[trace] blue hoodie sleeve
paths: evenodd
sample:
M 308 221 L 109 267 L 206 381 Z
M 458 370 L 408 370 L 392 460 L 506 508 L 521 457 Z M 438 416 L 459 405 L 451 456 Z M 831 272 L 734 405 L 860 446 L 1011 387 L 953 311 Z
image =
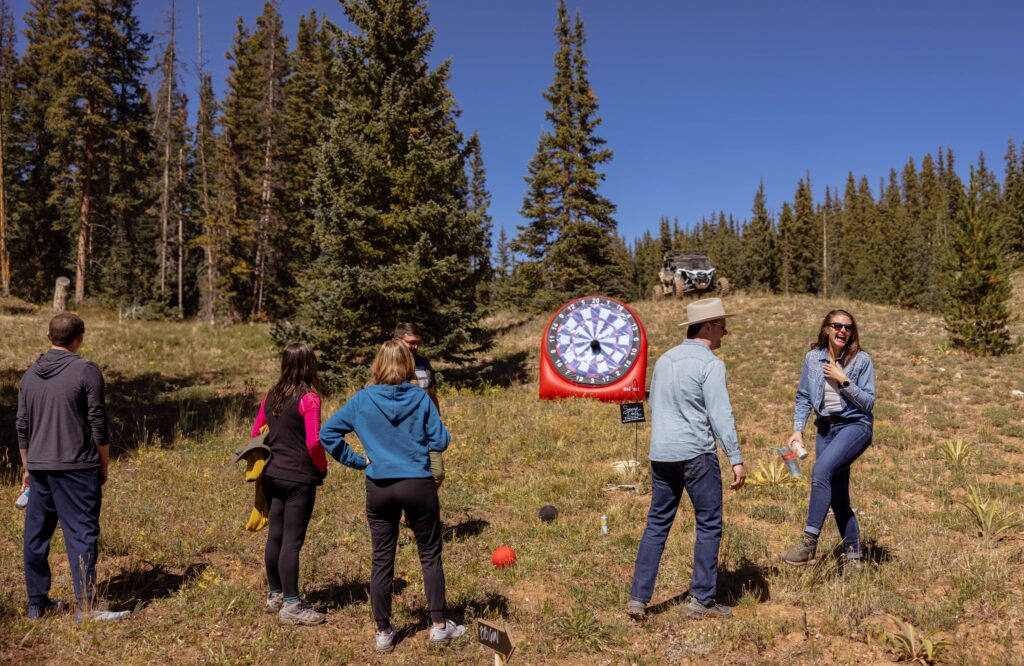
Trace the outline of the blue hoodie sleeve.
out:
M 810 356 L 808 353 L 805 357 L 798 387 L 796 393 L 793 422 L 793 432 L 802 432 L 803 431 L 812 408 L 810 393 L 811 388 L 809 374 Z
M 439 412 L 433 401 L 428 398 L 426 401 L 428 409 L 425 427 L 427 440 L 427 448 L 431 451 L 443 452 L 447 449 L 450 442 L 450 435 L 440 418 Z
M 361 470 L 368 466 L 368 460 L 362 455 L 357 453 L 350 448 L 345 440 L 345 435 L 354 431 L 354 424 L 357 411 L 355 403 L 360 394 L 356 394 L 331 416 L 321 429 L 319 434 L 320 442 L 327 453 L 337 461 L 346 466 Z

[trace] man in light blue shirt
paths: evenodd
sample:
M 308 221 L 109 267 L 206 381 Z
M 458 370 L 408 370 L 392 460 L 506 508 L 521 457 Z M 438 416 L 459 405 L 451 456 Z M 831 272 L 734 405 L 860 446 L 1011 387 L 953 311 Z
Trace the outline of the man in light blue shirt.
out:
M 744 486 L 745 476 L 734 419 L 727 389 L 724 363 L 713 353 L 727 334 L 725 309 L 720 298 L 693 301 L 687 307 L 687 339 L 661 356 L 655 366 L 650 395 L 652 423 L 650 457 L 651 462 L 652 494 L 646 527 L 639 546 L 627 612 L 633 619 L 643 619 L 652 596 L 662 553 L 685 488 L 694 507 L 696 527 L 694 564 L 686 615 L 695 618 L 731 616 L 731 609 L 716 602 L 718 554 L 722 531 L 722 483 L 715 442 L 719 441 L 732 467 L 734 479 L 730 487 L 734 491 Z

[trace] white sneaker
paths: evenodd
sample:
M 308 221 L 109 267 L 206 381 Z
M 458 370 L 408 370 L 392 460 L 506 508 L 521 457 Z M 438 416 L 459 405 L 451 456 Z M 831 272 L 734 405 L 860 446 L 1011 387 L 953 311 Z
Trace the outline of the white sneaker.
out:
M 394 649 L 397 636 L 396 626 L 392 624 L 388 630 L 381 631 L 377 631 L 375 635 L 375 648 L 378 653 L 386 653 L 390 652 Z
M 120 621 L 128 618 L 131 613 L 130 611 L 117 611 L 101 610 L 95 609 L 83 613 L 81 610 L 76 610 L 74 618 L 75 623 L 80 625 L 86 620 L 94 622 L 107 622 Z
M 445 626 L 442 628 L 432 625 L 429 634 L 429 641 L 434 644 L 438 644 L 445 643 L 460 637 L 465 634 L 465 626 L 456 624 L 453 620 L 446 620 Z

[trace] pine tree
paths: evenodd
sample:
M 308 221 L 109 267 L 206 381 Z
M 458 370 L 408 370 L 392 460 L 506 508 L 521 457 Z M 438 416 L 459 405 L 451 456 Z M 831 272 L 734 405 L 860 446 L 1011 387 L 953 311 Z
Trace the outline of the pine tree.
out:
M 987 194 L 991 187 L 982 159 L 978 168 L 971 167 L 970 188 L 962 199 L 960 210 L 952 228 L 947 257 L 947 278 L 944 303 L 945 323 L 953 346 L 980 355 L 999 355 L 1017 351 L 1021 342 L 1012 339 L 1007 326 L 1012 320 L 1009 305 L 1012 290 L 1009 279 L 1010 271 L 1006 258 L 998 207 Z
M 272 3 L 266 3 L 251 34 L 239 19 L 230 58 L 229 89 L 223 104 L 220 165 L 227 194 L 227 274 L 230 278 L 228 294 L 232 319 L 259 318 L 287 310 L 288 276 L 285 262 L 279 260 L 277 249 L 285 236 L 284 219 L 284 202 L 280 194 L 284 179 L 281 138 L 285 136 L 285 83 L 290 71 L 286 40 L 280 16 Z
M 784 287 L 787 293 L 817 293 L 821 283 L 821 231 L 814 209 L 809 180 L 800 179 L 790 216 L 785 220 L 780 216 L 779 236 L 783 249 L 782 255 L 784 263 L 782 271 Z
M 51 294 L 55 277 L 67 274 L 68 259 L 71 255 L 70 235 L 66 219 L 61 218 L 58 199 L 51 197 L 54 182 L 60 169 L 61 159 L 55 137 L 49 126 L 48 116 L 64 83 L 66 74 L 60 63 L 63 52 L 78 41 L 71 8 L 56 0 L 32 0 L 31 7 L 24 15 L 26 47 L 15 73 L 9 157 L 5 165 L 12 176 L 9 197 L 9 251 L 12 257 L 32 257 L 31 261 L 15 262 L 12 268 L 12 282 L 16 295 L 36 301 L 43 300 Z
M 752 217 L 745 227 L 742 235 L 743 257 L 743 280 L 738 286 L 774 291 L 778 289 L 778 275 L 775 232 L 773 222 L 767 210 L 764 185 L 762 180 L 755 195 L 752 210 Z
M 520 295 L 529 296 L 529 306 L 538 309 L 551 307 L 569 298 L 587 293 L 623 294 L 626 278 L 614 255 L 616 237 L 615 206 L 598 192 L 598 188 L 604 177 L 599 168 L 611 160 L 612 154 L 595 132 L 600 123 L 597 97 L 590 86 L 584 49 L 586 39 L 582 20 L 579 14 L 571 27 L 564 0 L 559 3 L 555 33 L 558 41 L 554 80 L 544 95 L 550 106 L 544 115 L 552 128 L 541 136 L 526 178 L 529 188 L 520 213 L 530 221 L 521 228 L 514 247 L 527 258 L 517 268 Z
M 1005 155 L 1005 168 L 1003 214 L 1003 224 L 1008 248 L 1013 265 L 1018 267 L 1024 265 L 1024 144 L 1019 155 L 1011 137 Z
M 796 236 L 798 231 L 795 225 L 792 205 L 788 202 L 784 202 L 779 218 L 778 229 L 779 269 L 779 286 L 784 294 L 789 295 L 796 292 L 798 280 L 796 266 L 794 259 L 798 243 Z
M 10 131 L 10 118 L 12 114 L 14 87 L 14 77 L 18 62 L 15 47 L 15 34 L 13 14 L 7 0 L 0 0 L 0 295 L 9 296 L 11 283 L 10 250 L 8 243 L 8 218 L 7 207 L 9 175 L 7 152 L 8 138 Z
M 483 304 L 489 303 L 489 290 L 493 275 L 491 255 L 492 219 L 489 213 L 491 197 L 486 185 L 486 170 L 482 155 L 482 151 L 478 132 L 473 132 L 466 145 L 469 188 L 467 195 L 467 211 L 474 229 L 471 245 L 470 263 L 479 284 L 478 301 Z
M 314 195 L 318 258 L 303 279 L 304 302 L 298 312 L 299 327 L 277 330 L 278 341 L 302 334 L 320 350 L 328 378 L 336 382 L 356 364 L 367 363 L 398 321 L 415 321 L 424 329 L 435 355 L 452 357 L 467 347 L 477 334 L 476 289 L 480 278 L 470 262 L 478 247 L 473 240 L 480 222 L 468 213 L 464 141 L 455 124 L 456 104 L 447 86 L 450 66 L 447 62 L 431 70 L 427 58 L 434 39 L 425 5 L 420 0 L 343 0 L 344 11 L 359 33 L 343 35 L 336 65 L 345 84 L 338 98 L 337 111 L 318 156 Z

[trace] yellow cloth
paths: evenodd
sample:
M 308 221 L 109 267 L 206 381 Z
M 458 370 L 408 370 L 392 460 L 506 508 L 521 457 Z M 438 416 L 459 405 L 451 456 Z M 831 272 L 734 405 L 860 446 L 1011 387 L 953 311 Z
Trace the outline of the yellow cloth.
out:
M 265 451 L 261 450 L 253 450 L 245 456 L 246 464 L 245 481 L 255 483 L 254 506 L 245 527 L 247 531 L 257 532 L 267 527 L 269 510 L 263 487 L 263 471 L 266 464 Z

